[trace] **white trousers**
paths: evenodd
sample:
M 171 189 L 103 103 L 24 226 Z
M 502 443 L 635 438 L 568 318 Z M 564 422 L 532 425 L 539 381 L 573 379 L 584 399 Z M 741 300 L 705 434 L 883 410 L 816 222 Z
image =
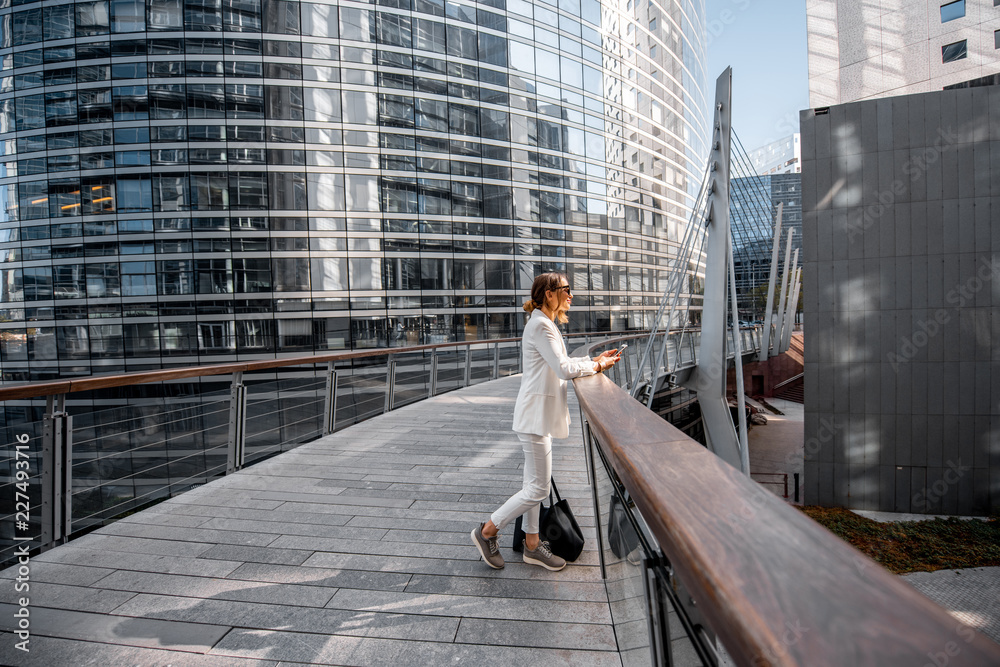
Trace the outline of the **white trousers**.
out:
M 518 515 L 523 515 L 522 528 L 526 534 L 539 533 L 539 503 L 549 496 L 551 473 L 551 437 L 517 432 L 525 457 L 522 489 L 509 498 L 501 507 L 492 514 L 491 519 L 497 528 L 501 529 L 516 519 Z

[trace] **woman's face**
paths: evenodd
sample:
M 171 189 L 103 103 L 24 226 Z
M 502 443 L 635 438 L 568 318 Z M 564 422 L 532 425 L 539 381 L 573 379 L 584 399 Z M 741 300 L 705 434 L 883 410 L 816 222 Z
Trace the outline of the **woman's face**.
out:
M 548 292 L 547 297 L 551 299 L 551 309 L 557 312 L 564 312 L 570 310 L 572 299 L 572 292 L 567 282 L 564 278 L 560 280 L 560 287 L 554 290 Z

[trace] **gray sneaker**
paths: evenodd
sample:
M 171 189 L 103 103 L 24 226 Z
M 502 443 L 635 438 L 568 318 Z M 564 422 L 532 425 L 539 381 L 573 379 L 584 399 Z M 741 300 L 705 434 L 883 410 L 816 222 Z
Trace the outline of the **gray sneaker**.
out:
M 563 558 L 553 554 L 547 541 L 540 541 L 536 550 L 529 550 L 524 542 L 523 545 L 523 559 L 525 563 L 538 565 L 552 571 L 558 571 L 564 568 L 567 563 Z
M 485 524 L 483 523 L 472 531 L 471 535 L 473 543 L 479 551 L 483 559 L 491 568 L 498 569 L 502 569 L 505 565 L 503 557 L 500 555 L 497 540 L 497 536 L 490 538 L 486 538 L 481 531 Z

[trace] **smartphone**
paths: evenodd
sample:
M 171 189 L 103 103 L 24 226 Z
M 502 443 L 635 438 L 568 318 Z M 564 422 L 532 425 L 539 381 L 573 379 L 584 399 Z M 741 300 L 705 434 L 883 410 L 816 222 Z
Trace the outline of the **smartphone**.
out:
M 627 342 L 619 348 L 617 352 L 617 356 L 620 357 L 624 351 L 628 346 Z

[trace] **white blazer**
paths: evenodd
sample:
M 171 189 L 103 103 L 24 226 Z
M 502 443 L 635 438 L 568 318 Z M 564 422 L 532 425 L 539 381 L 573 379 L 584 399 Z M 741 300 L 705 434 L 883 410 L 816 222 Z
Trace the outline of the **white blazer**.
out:
M 513 431 L 557 438 L 568 438 L 570 419 L 567 401 L 567 379 L 595 374 L 594 363 L 590 357 L 568 357 L 564 341 L 556 324 L 540 310 L 536 309 L 532 313 L 524 330 L 522 341 L 522 360 L 523 374 L 514 410 Z

